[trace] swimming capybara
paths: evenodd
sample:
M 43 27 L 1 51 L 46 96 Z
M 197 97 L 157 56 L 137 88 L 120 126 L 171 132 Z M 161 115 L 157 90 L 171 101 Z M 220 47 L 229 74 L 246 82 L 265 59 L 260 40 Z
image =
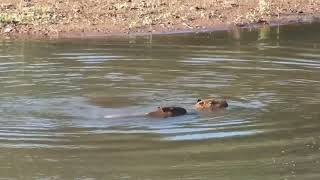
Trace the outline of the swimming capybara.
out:
M 151 117 L 160 118 L 164 118 L 178 116 L 185 115 L 187 113 L 186 109 L 179 107 L 157 107 L 159 108 L 155 111 L 147 113 L 146 115 Z
M 212 110 L 224 108 L 228 107 L 228 104 L 226 100 L 222 99 L 202 99 L 204 100 L 198 99 L 197 103 L 195 105 L 196 109 L 199 110 L 210 110 L 210 111 Z

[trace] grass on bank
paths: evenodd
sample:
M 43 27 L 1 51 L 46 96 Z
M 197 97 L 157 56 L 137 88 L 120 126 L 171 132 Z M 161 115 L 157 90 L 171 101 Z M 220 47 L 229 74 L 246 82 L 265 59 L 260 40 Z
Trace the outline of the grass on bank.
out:
M 54 12 L 50 7 L 42 6 L 34 6 L 30 7 L 25 7 L 9 10 L 2 10 L 0 13 L 0 25 L 3 26 L 10 24 L 19 25 L 34 25 L 47 24 L 54 23 L 56 18 Z
M 267 23 L 271 20 L 278 17 L 292 15 L 316 14 L 318 16 L 320 9 L 320 0 L 216 0 L 0 0 L 0 33 L 3 32 L 6 26 L 16 28 L 17 31 L 26 32 L 33 30 L 40 32 L 44 29 L 57 32 L 64 31 L 92 32 L 96 31 L 115 32 L 113 31 L 127 32 L 142 31 L 146 30 L 150 31 L 160 29 L 181 29 L 186 28 L 190 29 L 211 27 L 215 25 L 224 24 L 228 24 L 245 25 L 249 23 Z

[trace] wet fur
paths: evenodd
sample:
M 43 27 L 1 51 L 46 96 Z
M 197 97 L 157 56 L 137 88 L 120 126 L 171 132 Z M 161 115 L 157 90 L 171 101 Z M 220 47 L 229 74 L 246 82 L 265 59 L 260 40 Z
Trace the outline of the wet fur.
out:
M 185 115 L 187 113 L 186 109 L 179 107 L 157 107 L 159 108 L 155 111 L 147 113 L 146 115 L 151 117 L 160 118 L 164 118 L 178 116 Z
M 170 117 L 181 116 L 187 114 L 187 110 L 181 107 L 175 107 L 171 106 L 173 107 L 157 107 L 159 108 L 155 111 L 150 112 L 143 115 L 128 116 L 129 117 L 135 117 L 146 116 L 156 118 L 166 118 Z M 228 104 L 226 100 L 222 99 L 202 99 L 204 100 L 198 99 L 197 103 L 195 104 L 195 108 L 200 111 L 205 110 L 214 111 L 212 110 L 220 109 L 228 107 Z M 107 118 L 113 118 L 115 117 L 109 116 L 104 116 Z M 127 117 L 127 116 L 121 116 L 117 117 L 120 118 Z
M 210 111 L 223 108 L 227 108 L 228 106 L 228 104 L 226 100 L 222 99 L 202 99 L 204 100 L 198 99 L 197 103 L 195 104 L 195 108 L 198 110 L 210 110 Z

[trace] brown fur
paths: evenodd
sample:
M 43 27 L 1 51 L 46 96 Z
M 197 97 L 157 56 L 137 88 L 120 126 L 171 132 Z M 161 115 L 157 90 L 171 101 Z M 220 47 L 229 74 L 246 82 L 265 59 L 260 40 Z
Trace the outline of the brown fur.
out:
M 199 99 L 197 103 L 195 105 L 196 109 L 199 110 L 212 110 L 224 108 L 228 107 L 228 105 L 227 101 L 223 99 L 224 100 L 218 99 L 205 99 L 203 100 Z
M 162 118 L 172 117 L 176 116 L 180 116 L 186 114 L 187 112 L 184 108 L 178 107 L 157 107 L 159 108 L 155 111 L 154 111 L 146 114 L 151 117 Z

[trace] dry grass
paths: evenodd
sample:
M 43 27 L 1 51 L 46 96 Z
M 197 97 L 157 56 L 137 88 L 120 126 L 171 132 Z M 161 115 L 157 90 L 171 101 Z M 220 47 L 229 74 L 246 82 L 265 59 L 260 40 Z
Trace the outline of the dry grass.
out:
M 25 7 L 10 11 L 1 12 L 0 15 L 0 24 L 4 25 L 11 24 L 17 24 L 28 25 L 26 24 L 36 25 L 53 23 L 55 22 L 55 18 L 54 11 L 49 8 L 50 7 L 38 6 L 33 6 L 31 7 Z

